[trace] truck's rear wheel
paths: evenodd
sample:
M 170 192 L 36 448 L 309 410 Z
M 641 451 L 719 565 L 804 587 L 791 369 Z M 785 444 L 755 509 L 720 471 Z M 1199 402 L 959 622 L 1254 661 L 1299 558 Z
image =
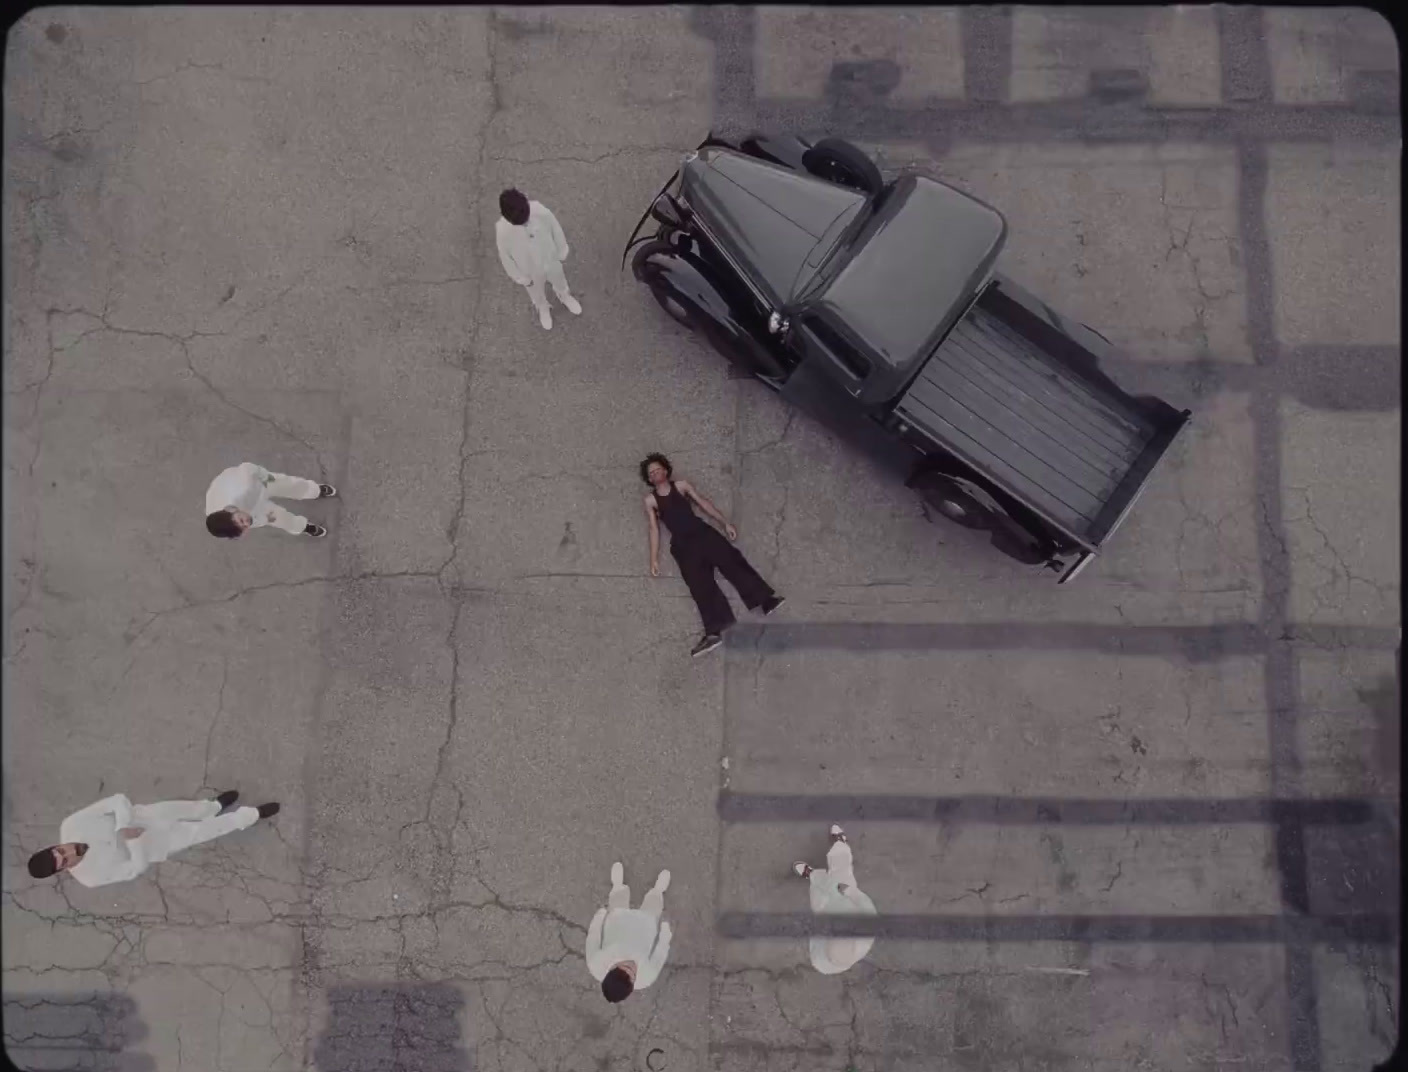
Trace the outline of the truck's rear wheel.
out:
M 925 502 L 943 515 L 945 519 L 966 528 L 975 529 L 988 529 L 992 527 L 994 519 L 990 510 L 955 482 L 941 475 L 932 474 L 920 479 L 916 486 Z

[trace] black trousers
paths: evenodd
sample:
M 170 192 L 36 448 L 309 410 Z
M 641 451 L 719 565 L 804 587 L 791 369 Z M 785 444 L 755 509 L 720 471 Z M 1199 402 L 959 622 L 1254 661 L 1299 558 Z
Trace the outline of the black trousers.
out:
M 747 607 L 755 609 L 774 596 L 774 591 L 749 563 L 740 551 L 714 528 L 702 524 L 698 530 L 683 537 L 672 537 L 670 551 L 697 606 L 706 634 L 719 634 L 736 620 L 727 598 L 717 582 L 715 571 L 721 572 L 737 591 Z

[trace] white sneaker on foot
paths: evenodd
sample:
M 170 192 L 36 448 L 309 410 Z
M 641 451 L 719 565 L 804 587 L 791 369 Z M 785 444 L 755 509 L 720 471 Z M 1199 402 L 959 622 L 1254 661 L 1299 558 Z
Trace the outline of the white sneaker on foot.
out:
M 612 864 L 611 873 L 611 878 L 614 886 L 618 886 L 623 885 L 623 866 L 621 862 L 616 862 Z
M 559 296 L 562 303 L 572 315 L 580 315 L 582 311 L 580 303 L 571 295 Z
M 540 324 L 546 330 L 551 330 L 553 324 L 550 311 L 546 306 L 539 308 Z
M 663 894 L 668 888 L 671 878 L 670 870 L 666 869 L 660 872 L 654 888 Z
M 793 864 L 793 869 L 797 875 L 806 879 L 810 875 L 812 868 L 804 862 L 798 861 Z

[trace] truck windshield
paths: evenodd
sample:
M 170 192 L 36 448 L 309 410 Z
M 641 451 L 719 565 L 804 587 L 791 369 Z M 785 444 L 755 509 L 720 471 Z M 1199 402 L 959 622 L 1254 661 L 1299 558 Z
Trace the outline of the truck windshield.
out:
M 828 280 L 846 259 L 842 254 L 872 212 L 869 202 L 861 202 L 841 213 L 829 226 L 805 261 L 792 288 L 793 300 L 798 301 L 813 293 Z

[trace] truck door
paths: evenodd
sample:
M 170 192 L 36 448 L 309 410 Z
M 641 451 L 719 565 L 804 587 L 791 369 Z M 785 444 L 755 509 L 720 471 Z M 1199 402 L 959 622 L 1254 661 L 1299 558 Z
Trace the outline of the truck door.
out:
M 810 366 L 817 375 L 828 378 L 853 399 L 860 394 L 872 369 L 871 362 L 844 334 L 816 313 L 805 313 L 792 328 L 794 349 L 801 351 L 804 369 Z
M 866 356 L 848 342 L 842 334 L 820 318 L 810 314 L 798 317 L 791 327 L 789 345 L 800 357 L 800 363 L 782 386 L 780 393 L 783 400 L 816 420 L 856 449 L 906 476 L 915 459 L 915 451 L 886 430 L 856 398 L 865 384 L 871 368 Z

